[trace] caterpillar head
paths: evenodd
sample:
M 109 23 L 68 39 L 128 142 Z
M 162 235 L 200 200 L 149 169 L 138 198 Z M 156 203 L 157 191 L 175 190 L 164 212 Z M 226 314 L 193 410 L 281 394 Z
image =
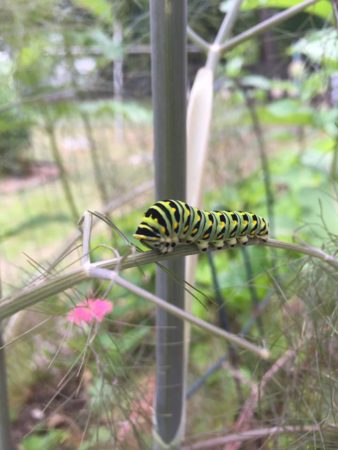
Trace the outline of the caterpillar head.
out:
M 177 243 L 177 239 L 173 239 L 159 234 L 154 229 L 150 227 L 145 223 L 142 222 L 138 228 L 133 236 L 135 238 L 151 249 L 156 250 L 163 254 L 165 254 L 173 251 Z

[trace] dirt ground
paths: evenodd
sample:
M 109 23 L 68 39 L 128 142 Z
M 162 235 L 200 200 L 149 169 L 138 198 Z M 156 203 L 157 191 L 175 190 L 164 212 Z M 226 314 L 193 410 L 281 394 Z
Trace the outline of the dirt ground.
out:
M 0 194 L 8 194 L 17 192 L 31 188 L 40 185 L 44 183 L 55 179 L 58 177 L 59 173 L 58 169 L 55 164 L 46 162 L 42 163 L 36 163 L 32 165 L 31 170 L 29 174 L 12 176 L 5 176 L 1 179 L 0 177 Z

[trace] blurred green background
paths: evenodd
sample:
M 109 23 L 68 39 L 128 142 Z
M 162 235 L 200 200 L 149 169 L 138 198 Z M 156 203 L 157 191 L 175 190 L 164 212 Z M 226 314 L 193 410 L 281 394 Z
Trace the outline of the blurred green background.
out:
M 153 159 L 149 14 L 146 0 L 30 0 L 0 1 L 0 265 L 3 296 L 30 283 L 38 274 L 48 276 L 48 265 L 60 253 L 77 228 L 77 223 L 85 209 L 102 211 L 109 202 L 117 202 L 109 217 L 132 241 L 132 235 L 144 212 L 152 202 Z M 338 110 L 338 57 L 337 32 L 330 2 L 321 1 L 305 11 L 228 51 L 221 59 L 217 69 L 209 155 L 205 170 L 203 208 L 251 209 L 264 217 L 272 213 L 264 182 L 268 169 L 273 207 L 273 237 L 286 241 L 306 242 L 333 253 L 337 250 Z M 88 283 L 32 308 L 15 326 L 7 353 L 14 439 L 20 450 L 112 448 L 112 438 L 116 448 L 149 448 L 151 440 L 150 432 L 154 358 L 154 307 L 120 288 L 109 291 L 106 283 Z M 332 393 L 330 381 L 319 383 L 321 369 L 314 372 L 307 351 L 315 353 L 327 380 L 337 361 L 331 361 L 330 370 L 319 347 L 329 340 L 334 328 L 336 284 L 329 271 L 294 254 L 252 247 L 221 252 L 210 259 L 205 255 L 199 257 L 196 286 L 204 294 L 193 305 L 193 313 L 212 322 L 220 321 L 220 307 L 215 298 L 215 284 L 210 263 L 216 268 L 218 284 L 225 303 L 228 327 L 237 333 L 253 319 L 258 302 L 268 301 L 262 322 L 254 322 L 250 337 L 267 344 L 276 357 L 309 328 L 323 332 L 307 342 L 302 361 L 296 363 L 294 384 L 288 388 L 279 384 L 269 393 L 276 398 L 276 410 L 263 404 L 262 418 L 266 413 L 274 424 L 283 414 L 306 425 L 326 412 L 331 418 L 336 407 L 326 407 Z M 189 406 L 188 435 L 202 436 L 211 430 L 217 432 L 232 424 L 237 414 L 239 389 L 232 375 L 221 370 L 208 378 L 203 392 L 193 397 Z M 73 330 L 66 320 L 66 312 L 83 297 L 108 298 L 114 302 L 113 312 L 99 329 Z M 230 2 L 188 0 L 188 25 L 208 42 L 212 42 Z M 192 384 L 209 366 L 211 347 L 216 361 L 226 351 L 225 344 L 196 330 L 192 335 L 189 379 Z M 234 34 L 240 33 L 297 2 L 277 1 L 244 1 Z M 115 247 L 123 256 L 131 248 L 103 222 L 93 232 L 94 258 L 101 259 L 115 256 L 101 244 Z M 250 383 L 265 368 L 249 355 L 236 355 L 241 358 L 242 396 L 248 394 Z M 188 83 L 191 88 L 197 70 L 204 64 L 205 54 L 191 41 L 188 45 Z M 155 268 L 149 266 L 128 271 L 128 279 L 151 290 L 154 286 Z M 61 271 L 79 264 L 80 250 L 74 246 L 56 270 Z M 311 448 L 305 438 L 296 447 L 285 436 L 274 446 L 254 448 Z M 302 395 L 297 389 L 295 379 L 302 376 Z M 305 402 L 295 413 L 301 395 Z M 268 167 L 262 166 L 262 150 Z M 231 406 L 224 413 L 224 402 Z

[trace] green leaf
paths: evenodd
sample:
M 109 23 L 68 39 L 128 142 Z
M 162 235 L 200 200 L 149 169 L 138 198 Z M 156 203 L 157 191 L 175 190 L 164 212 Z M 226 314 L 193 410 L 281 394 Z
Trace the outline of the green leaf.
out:
M 242 78 L 241 79 L 241 84 L 245 86 L 248 86 L 264 90 L 269 90 L 271 87 L 271 80 L 263 76 L 259 75 L 249 75 Z
M 338 40 L 338 31 L 333 28 L 328 28 L 321 30 L 308 33 L 307 35 L 291 46 L 290 50 L 291 54 L 302 54 L 308 57 L 313 62 L 322 64 L 324 63 L 329 64 L 332 68 L 337 69 L 338 67 L 338 48 L 337 44 Z
M 149 334 L 150 328 L 146 326 L 132 329 L 116 338 L 115 341 L 116 346 L 121 354 L 125 353 L 128 354 L 132 353 L 138 346 L 141 341 Z M 99 335 L 100 342 L 107 352 L 112 350 L 112 343 L 111 336 L 104 334 Z M 114 347 L 113 351 L 115 351 Z
M 79 450 L 92 450 L 95 448 L 109 448 L 109 442 L 111 442 L 112 436 L 112 432 L 110 428 L 105 426 L 101 426 L 97 425 L 97 426 L 88 429 L 88 436 L 86 436 L 86 442 L 84 442 L 80 445 Z M 102 396 L 101 399 L 102 401 Z
M 241 10 L 245 11 L 263 8 L 274 8 L 283 9 L 290 8 L 298 4 L 302 3 L 303 0 L 296 1 L 294 0 L 244 0 L 241 6 Z M 313 5 L 312 5 L 305 9 L 306 12 L 316 15 L 325 19 L 326 20 L 332 20 L 332 6 L 328 0 L 322 0 Z M 230 0 L 222 3 L 220 8 L 222 12 L 226 12 L 230 9 L 232 4 L 234 0 Z
M 235 78 L 239 76 L 241 73 L 244 62 L 244 58 L 239 56 L 238 56 L 229 60 L 226 65 L 225 70 L 227 76 L 231 78 Z
M 89 45 L 92 49 L 97 51 L 101 54 L 106 58 L 110 60 L 114 60 L 120 58 L 122 55 L 122 51 L 121 47 L 114 43 L 112 37 L 105 32 L 99 28 L 94 28 L 85 34 L 86 39 Z
M 53 450 L 57 448 L 60 448 L 59 445 L 62 444 L 67 436 L 67 433 L 61 430 L 50 430 L 46 435 L 33 434 L 25 438 L 24 439 L 21 444 L 24 450 Z
M 127 120 L 134 123 L 142 123 L 147 124 L 151 123 L 152 115 L 150 110 L 135 102 L 120 102 L 112 100 L 106 100 L 108 101 L 86 102 L 78 106 L 80 110 L 89 114 L 98 115 L 114 115 L 118 114 L 123 116 Z
M 94 15 L 102 20 L 107 23 L 112 23 L 112 5 L 106 0 L 75 0 L 75 3 L 79 6 L 87 10 Z
M 317 139 L 313 139 L 311 140 L 311 144 L 306 152 L 311 151 L 318 151 L 319 153 L 328 154 L 332 155 L 332 148 L 333 150 L 335 144 L 335 140 L 333 137 L 329 136 L 322 136 L 324 137 L 320 137 Z
M 24 68 L 29 68 L 38 64 L 40 60 L 45 49 L 45 44 L 40 37 L 35 39 L 31 39 L 26 45 L 22 47 L 21 51 L 20 51 L 18 60 L 21 67 Z
M 258 108 L 259 117 L 266 123 L 276 124 L 295 125 L 305 125 L 313 123 L 313 113 L 312 109 L 306 106 L 302 105 L 299 101 L 291 99 L 283 99 L 271 103 L 264 107 Z
M 338 137 L 338 110 L 337 108 L 335 109 L 330 109 L 317 111 L 315 118 L 316 120 L 316 125 L 320 128 L 324 130 L 329 136 L 332 136 L 336 138 Z

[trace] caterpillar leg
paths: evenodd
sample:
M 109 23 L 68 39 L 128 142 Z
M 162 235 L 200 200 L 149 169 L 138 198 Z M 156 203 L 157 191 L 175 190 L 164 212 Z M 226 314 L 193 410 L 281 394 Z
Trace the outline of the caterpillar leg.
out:
M 176 243 L 162 242 L 164 243 L 158 243 L 158 245 L 154 245 L 151 247 L 157 250 L 162 254 L 172 253 L 170 252 L 174 251 L 175 246 L 176 248 Z
M 195 243 L 198 248 L 199 251 L 203 252 L 207 251 L 207 250 L 209 246 L 209 242 L 207 241 L 196 241 Z
M 257 236 L 255 237 L 263 241 L 267 241 L 269 237 L 268 234 L 267 235 L 261 236 Z
M 173 252 L 178 242 L 178 240 L 176 236 L 174 237 L 172 237 L 163 239 L 163 241 L 159 249 L 162 254 L 170 253 Z
M 175 248 L 177 244 L 177 237 L 171 238 L 165 237 L 167 238 L 161 238 L 157 240 L 152 240 L 142 239 L 141 242 L 148 247 L 152 249 L 154 249 L 158 251 L 162 254 L 166 254 L 172 252 Z
M 163 254 L 168 253 L 168 247 L 166 243 L 159 241 L 157 241 L 141 240 L 142 243 L 151 249 L 157 250 L 159 253 Z
M 161 243 L 158 247 L 159 252 L 162 254 L 166 254 L 170 252 L 171 250 L 170 244 L 168 243 Z
M 232 238 L 230 239 L 229 239 L 226 241 L 227 243 L 230 247 L 234 247 L 237 243 L 237 239 L 236 238 Z
M 221 241 L 216 241 L 211 243 L 211 244 L 215 249 L 220 250 L 224 248 L 225 244 L 223 240 Z
M 246 236 L 240 236 L 242 237 L 238 237 L 238 242 L 244 245 L 248 242 L 248 237 Z

